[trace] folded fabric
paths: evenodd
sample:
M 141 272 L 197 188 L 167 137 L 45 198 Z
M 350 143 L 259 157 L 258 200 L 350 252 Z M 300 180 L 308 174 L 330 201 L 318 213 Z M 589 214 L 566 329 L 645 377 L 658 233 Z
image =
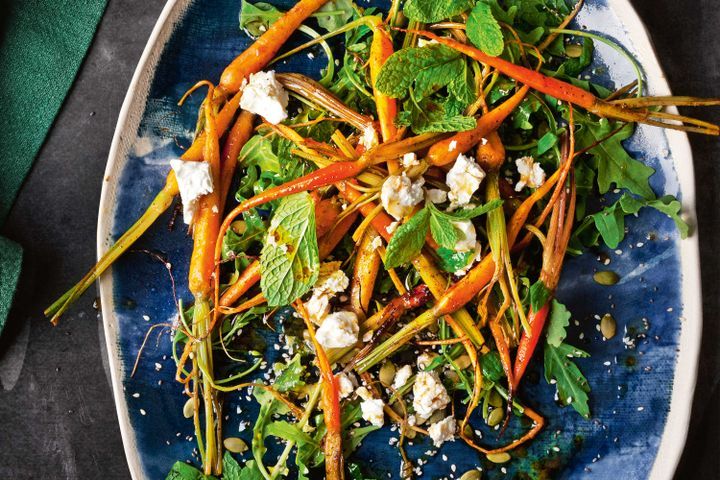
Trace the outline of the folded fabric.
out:
M 4 223 L 16 196 L 78 71 L 106 5 L 106 0 L 23 0 L 12 2 L 0 2 L 0 149 L 3 153 L 0 162 L 0 226 Z M 20 246 L 0 237 L 0 331 L 4 325 L 19 275 L 22 256 Z

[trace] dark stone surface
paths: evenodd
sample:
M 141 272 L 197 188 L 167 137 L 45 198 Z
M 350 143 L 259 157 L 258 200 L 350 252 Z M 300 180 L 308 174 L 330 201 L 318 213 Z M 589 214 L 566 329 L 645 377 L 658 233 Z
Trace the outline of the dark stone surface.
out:
M 87 59 L 2 233 L 25 246 L 26 261 L 18 296 L 6 331 L 0 339 L 0 477 L 16 479 L 129 479 L 107 373 L 101 327 L 94 310 L 92 293 L 87 294 L 55 329 L 43 319 L 41 311 L 88 268 L 95 258 L 95 229 L 102 176 L 118 113 L 136 64 L 163 4 L 161 0 L 111 0 Z M 717 348 L 720 331 L 720 259 L 715 246 L 720 230 L 720 141 L 696 136 L 691 138 L 695 160 L 704 303 L 704 333 L 697 391 L 693 404 L 693 416 L 687 447 L 675 478 L 682 480 L 689 478 L 720 478 L 720 387 L 720 353 Z M 674 92 L 702 96 L 720 95 L 720 41 L 715 34 L 720 23 L 719 0 L 637 0 L 633 1 L 647 25 Z M 720 123 L 720 111 L 704 112 L 705 119 Z

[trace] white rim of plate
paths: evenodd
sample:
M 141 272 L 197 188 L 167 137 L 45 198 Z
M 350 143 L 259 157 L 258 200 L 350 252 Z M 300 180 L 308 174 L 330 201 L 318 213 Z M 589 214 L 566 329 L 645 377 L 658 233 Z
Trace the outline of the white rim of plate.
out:
M 670 407 L 660 444 L 649 478 L 653 480 L 671 479 L 679 462 L 687 436 L 697 375 L 702 326 L 701 290 L 698 236 L 696 230 L 691 237 L 680 242 L 680 251 L 683 315 Z M 112 142 L 104 175 L 98 218 L 97 243 L 98 259 L 108 250 L 118 183 L 111 181 L 121 171 L 130 143 L 134 138 L 145 105 L 151 78 L 163 50 L 157 40 L 167 39 L 184 6 L 191 0 L 168 0 L 152 31 L 131 81 L 121 109 Z M 112 273 L 110 268 L 99 280 L 98 285 L 112 386 L 124 449 L 132 479 L 139 480 L 145 477 L 136 445 L 135 433 L 130 424 L 128 407 L 123 391 L 117 327 L 111 314 L 114 310 Z M 623 22 L 627 32 L 642 61 L 642 65 L 655 90 L 659 93 L 669 94 L 669 87 L 645 26 L 629 0 L 608 0 L 611 10 L 623 13 Z M 678 168 L 677 158 L 693 159 L 687 134 L 675 131 L 667 131 L 667 139 L 674 161 L 682 195 L 684 213 L 691 223 L 696 223 L 694 172 L 692 168 Z

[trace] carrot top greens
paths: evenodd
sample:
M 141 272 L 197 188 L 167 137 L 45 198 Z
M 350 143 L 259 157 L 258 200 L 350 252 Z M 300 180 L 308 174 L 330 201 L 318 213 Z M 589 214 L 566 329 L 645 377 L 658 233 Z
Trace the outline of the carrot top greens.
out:
M 193 419 L 202 471 L 178 461 L 167 479 L 221 478 L 235 480 L 295 478 L 363 479 L 368 474 L 352 455 L 370 432 L 392 425 L 404 477 L 411 477 L 421 466 L 404 449 L 408 441 L 426 442 L 433 455 L 447 441 L 463 441 L 478 452 L 478 462 L 509 462 L 516 448 L 530 442 L 547 423 L 541 413 L 569 405 L 585 419 L 591 417 L 591 387 L 580 369 L 588 354 L 566 342 L 572 314 L 555 296 L 565 258 L 601 244 L 615 249 L 625 236 L 625 217 L 651 207 L 673 219 L 683 239 L 689 234 L 679 200 L 650 188 L 654 170 L 623 147 L 638 123 L 714 135 L 720 133 L 715 125 L 661 110 L 665 105 L 717 106 L 718 100 L 646 96 L 642 70 L 623 47 L 593 33 L 568 29 L 583 3 L 566 0 L 393 0 L 384 10 L 365 8 L 349 0 L 302 0 L 286 13 L 267 3 L 242 2 L 239 28 L 256 41 L 226 68 L 218 85 L 203 81 L 209 92 L 200 112 L 196 140 L 182 160 L 209 162 L 214 192 L 189 198 L 192 180 L 171 170 L 166 188 L 143 217 L 88 275 L 45 312 L 55 320 L 168 206 L 178 192 L 199 205 L 190 225 L 194 243 L 189 282 L 195 302 L 181 309 L 172 344 L 178 379 L 189 399 L 185 413 Z M 260 409 L 246 437 L 223 433 L 223 393 L 249 389 Z M 614 86 L 590 75 L 596 41 L 610 45 L 639 72 L 636 82 Z M 555 386 L 557 406 L 549 399 L 523 400 L 522 378 L 541 349 L 545 381 Z M 296 73 L 276 73 L 271 66 L 290 55 L 306 55 L 318 64 L 318 81 Z M 310 41 L 284 53 L 282 46 L 297 29 Z M 270 348 L 262 340 L 272 331 L 279 335 Z M 280 454 L 268 454 L 268 444 L 281 442 Z M 497 427 L 501 436 L 476 433 Z

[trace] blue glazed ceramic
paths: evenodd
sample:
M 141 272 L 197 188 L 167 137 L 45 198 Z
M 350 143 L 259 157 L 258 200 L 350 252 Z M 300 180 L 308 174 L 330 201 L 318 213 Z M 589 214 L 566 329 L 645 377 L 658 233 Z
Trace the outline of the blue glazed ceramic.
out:
M 567 341 L 589 352 L 593 358 L 578 360 L 593 389 L 591 396 L 592 419 L 584 420 L 571 409 L 554 405 L 554 390 L 543 381 L 527 381 L 521 397 L 545 416 L 548 424 L 537 440 L 503 467 L 489 464 L 461 442 L 446 443 L 435 456 L 425 456 L 431 445 L 423 440 L 408 448 L 412 457 L 425 459 L 421 478 L 454 478 L 473 468 L 483 468 L 486 478 L 523 478 L 662 479 L 671 478 L 685 439 L 694 384 L 701 322 L 696 238 L 680 240 L 671 220 L 651 210 L 628 221 L 629 234 L 617 251 L 599 250 L 567 261 L 558 297 L 572 310 L 574 322 Z M 200 78 L 217 79 L 226 63 L 248 45 L 250 39 L 238 29 L 239 0 L 180 0 L 168 2 L 153 33 L 128 92 L 112 146 L 101 203 L 98 236 L 100 254 L 137 219 L 163 185 L 169 159 L 179 156 L 190 142 L 200 95 L 195 95 L 183 109 L 175 105 L 182 94 Z M 122 258 L 100 282 L 101 301 L 119 419 L 132 476 L 137 479 L 162 479 L 176 460 L 198 461 L 191 422 L 181 416 L 185 398 L 175 380 L 168 328 L 157 328 L 151 333 L 135 374 L 131 375 L 136 357 L 150 326 L 173 323 L 176 315 L 168 272 L 158 260 L 135 251 Z M 693 222 L 694 198 L 690 150 L 685 135 L 642 127 L 627 145 L 634 154 L 658 171 L 651 180 L 656 191 L 682 196 L 689 222 Z M 670 93 L 640 21 L 626 0 L 588 0 L 577 24 L 621 42 L 644 65 L 653 94 Z M 167 213 L 138 243 L 136 248 L 163 252 L 172 266 L 180 298 L 191 299 L 185 287 L 191 241 L 181 225 L 169 232 Z M 399 454 L 388 443 L 391 433 L 385 428 L 368 436 L 354 459 L 377 478 L 399 478 Z M 256 407 L 243 395 L 228 396 L 225 406 L 225 433 L 249 440 Z M 595 71 L 611 72 L 600 80 L 609 85 L 623 85 L 634 76 L 625 60 L 599 45 Z M 319 51 L 313 63 L 304 54 L 274 68 L 316 74 L 323 65 Z M 618 272 L 623 280 L 613 287 L 601 287 L 592 280 L 593 273 L 606 267 Z M 618 335 L 605 342 L 599 332 L 599 318 L 610 312 L 618 321 Z M 497 440 L 494 432 L 486 432 L 484 440 L 490 444 Z M 279 8 L 289 8 L 291 0 L 273 1 Z M 611 260 L 609 268 L 597 260 L 601 253 Z

